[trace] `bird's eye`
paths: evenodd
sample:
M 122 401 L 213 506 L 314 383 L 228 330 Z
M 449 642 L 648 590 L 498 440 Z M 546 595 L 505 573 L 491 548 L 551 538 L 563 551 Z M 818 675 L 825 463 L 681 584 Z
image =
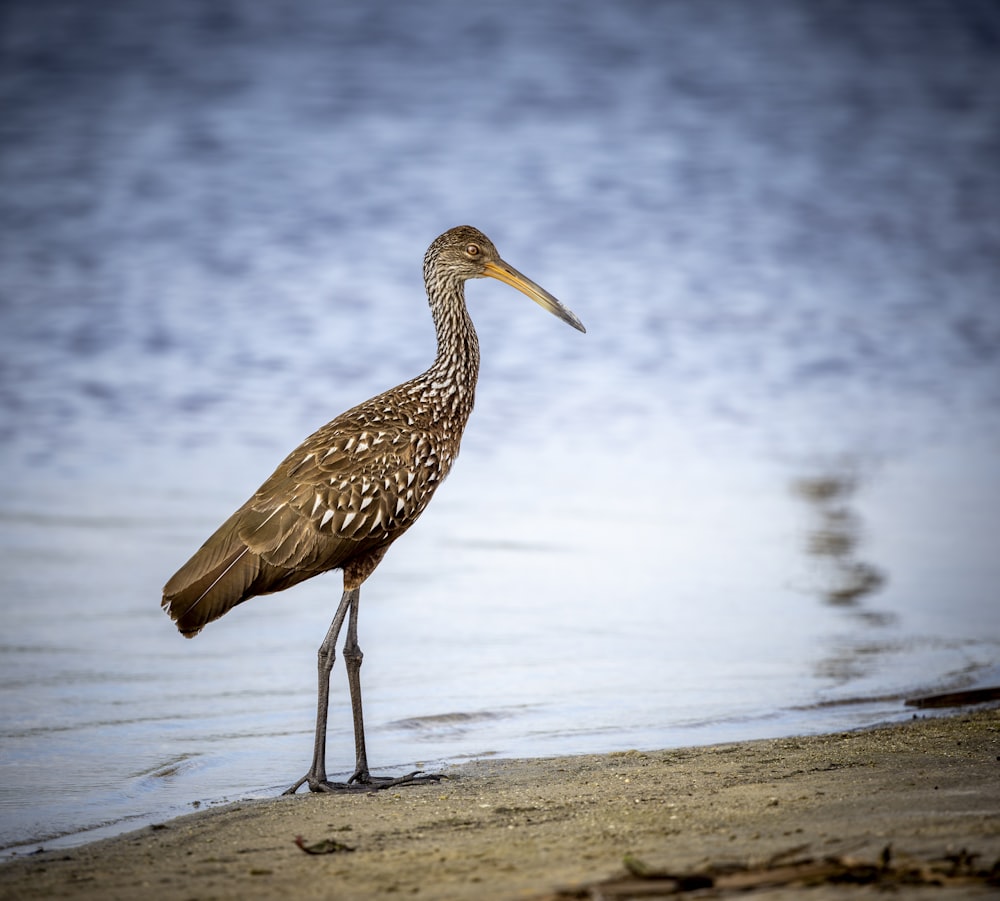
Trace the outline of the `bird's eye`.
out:
M 481 249 L 478 244 L 473 243 L 469 243 L 466 248 L 466 254 L 471 257 L 476 257 L 481 253 Z

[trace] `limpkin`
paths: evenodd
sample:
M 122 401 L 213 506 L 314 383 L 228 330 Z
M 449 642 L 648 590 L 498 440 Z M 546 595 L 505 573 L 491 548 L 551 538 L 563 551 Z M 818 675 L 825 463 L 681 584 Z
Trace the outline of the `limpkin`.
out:
M 426 372 L 339 415 L 293 450 L 248 501 L 219 528 L 164 586 L 162 605 L 185 637 L 194 637 L 205 625 L 251 597 L 279 591 L 331 569 L 343 570 L 343 596 L 318 652 L 318 703 L 312 763 L 307 773 L 286 791 L 290 795 L 306 783 L 311 791 L 370 789 L 425 779 L 416 772 L 396 779 L 371 776 L 367 760 L 360 684 L 361 650 L 358 644 L 357 622 L 361 584 L 373 573 L 392 543 L 412 526 L 452 467 L 473 404 L 480 359 L 478 340 L 466 306 L 464 290 L 466 279 L 492 277 L 514 287 L 581 332 L 586 331 L 577 317 L 554 297 L 501 259 L 493 243 L 476 228 L 461 226 L 445 232 L 432 243 L 424 258 L 423 275 L 437 335 L 437 355 Z M 355 771 L 345 784 L 328 781 L 325 762 L 330 673 L 334 665 L 336 645 L 345 617 L 349 619 L 343 653 L 348 676 L 356 751 Z

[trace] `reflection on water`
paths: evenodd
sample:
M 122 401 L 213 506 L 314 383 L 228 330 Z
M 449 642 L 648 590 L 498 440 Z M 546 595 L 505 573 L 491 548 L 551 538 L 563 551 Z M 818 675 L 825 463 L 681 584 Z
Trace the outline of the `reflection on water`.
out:
M 808 561 L 806 591 L 837 611 L 839 616 L 857 624 L 857 629 L 834 635 L 814 665 L 816 674 L 831 684 L 856 692 L 858 686 L 877 677 L 897 658 L 919 652 L 926 655 L 968 650 L 968 639 L 957 641 L 936 635 L 914 636 L 905 626 L 912 613 L 880 606 L 877 598 L 891 595 L 889 570 L 866 558 L 865 546 L 869 531 L 861 514 L 866 484 L 878 482 L 877 467 L 863 476 L 857 459 L 817 467 L 814 473 L 794 479 L 791 492 L 804 503 L 809 519 L 803 531 L 803 549 Z M 967 680 L 982 675 L 979 665 L 955 668 L 948 675 L 952 685 L 967 684 Z M 836 700 L 837 704 L 858 702 L 857 693 Z M 956 593 L 969 591 L 963 579 L 956 577 Z M 909 524 L 897 523 L 895 527 L 904 532 Z M 936 529 L 933 519 L 922 527 Z M 911 559 L 908 570 L 915 568 Z
M 863 526 L 859 514 L 849 505 L 858 488 L 858 476 L 847 468 L 838 472 L 800 478 L 793 485 L 794 492 L 808 504 L 814 520 L 806 534 L 806 552 L 815 562 L 816 591 L 831 605 L 854 608 L 856 614 L 871 623 L 880 621 L 877 612 L 860 610 L 862 598 L 878 591 L 886 581 L 886 575 L 879 568 L 859 557 L 858 548 L 863 538 Z
M 898 641 L 884 630 L 898 621 L 898 614 L 874 608 L 867 600 L 885 586 L 888 577 L 882 569 L 864 559 L 861 553 L 865 531 L 856 501 L 862 481 L 857 462 L 844 461 L 824 467 L 816 474 L 797 478 L 792 485 L 793 493 L 806 504 L 810 521 L 804 532 L 804 549 L 810 563 L 811 593 L 820 597 L 824 603 L 839 609 L 857 622 L 861 628 L 858 632 L 838 639 L 831 650 L 816 661 L 815 670 L 818 676 L 834 685 L 841 686 L 858 682 L 886 663 L 885 659 L 903 650 Z
M 392 768 L 492 754 L 534 755 L 687 744 L 860 725 L 899 714 L 907 693 L 971 686 L 991 677 L 1000 649 L 1000 557 L 1000 325 L 997 197 L 999 25 L 989 4 L 835 3 L 624 2 L 599 5 L 395 3 L 389 16 L 365 4 L 142 4 L 4 4 L 0 27 L 0 443 L 6 480 L 0 503 L 0 722 L 0 846 L 161 819 L 190 805 L 282 789 L 306 767 L 314 714 L 315 653 L 341 589 L 334 575 L 244 605 L 187 643 L 158 609 L 161 584 L 299 440 L 343 409 L 425 368 L 434 339 L 420 283 L 420 258 L 435 234 L 464 221 L 486 229 L 506 257 L 574 308 L 589 327 L 579 341 L 501 287 L 475 282 L 467 292 L 484 351 L 477 403 L 454 475 L 367 585 L 360 617 L 371 763 Z M 354 762 L 342 669 L 333 678 L 330 773 Z

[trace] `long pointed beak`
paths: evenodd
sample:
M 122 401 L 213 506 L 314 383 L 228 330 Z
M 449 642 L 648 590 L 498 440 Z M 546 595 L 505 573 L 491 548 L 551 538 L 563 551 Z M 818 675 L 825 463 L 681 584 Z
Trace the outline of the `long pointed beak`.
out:
M 553 296 L 504 261 L 500 260 L 494 262 L 487 262 L 484 267 L 485 275 L 496 279 L 516 289 L 565 322 L 584 333 L 586 329 L 576 315 Z

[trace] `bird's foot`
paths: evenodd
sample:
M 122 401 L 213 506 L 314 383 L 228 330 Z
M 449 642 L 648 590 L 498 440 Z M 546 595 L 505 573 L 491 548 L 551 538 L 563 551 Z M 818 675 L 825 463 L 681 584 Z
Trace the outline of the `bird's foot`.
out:
M 373 777 L 368 772 L 354 774 L 348 782 L 348 789 L 378 791 L 402 785 L 425 783 L 436 783 L 445 777 L 441 774 L 429 774 L 418 770 L 399 777 Z
M 356 773 L 346 782 L 334 782 L 317 778 L 314 774 L 310 773 L 300 779 L 282 794 L 288 795 L 295 794 L 302 785 L 308 785 L 310 791 L 332 793 L 354 793 L 375 792 L 403 785 L 426 783 L 436 783 L 445 777 L 440 774 L 428 774 L 418 770 L 399 777 L 375 777 L 366 772 Z

